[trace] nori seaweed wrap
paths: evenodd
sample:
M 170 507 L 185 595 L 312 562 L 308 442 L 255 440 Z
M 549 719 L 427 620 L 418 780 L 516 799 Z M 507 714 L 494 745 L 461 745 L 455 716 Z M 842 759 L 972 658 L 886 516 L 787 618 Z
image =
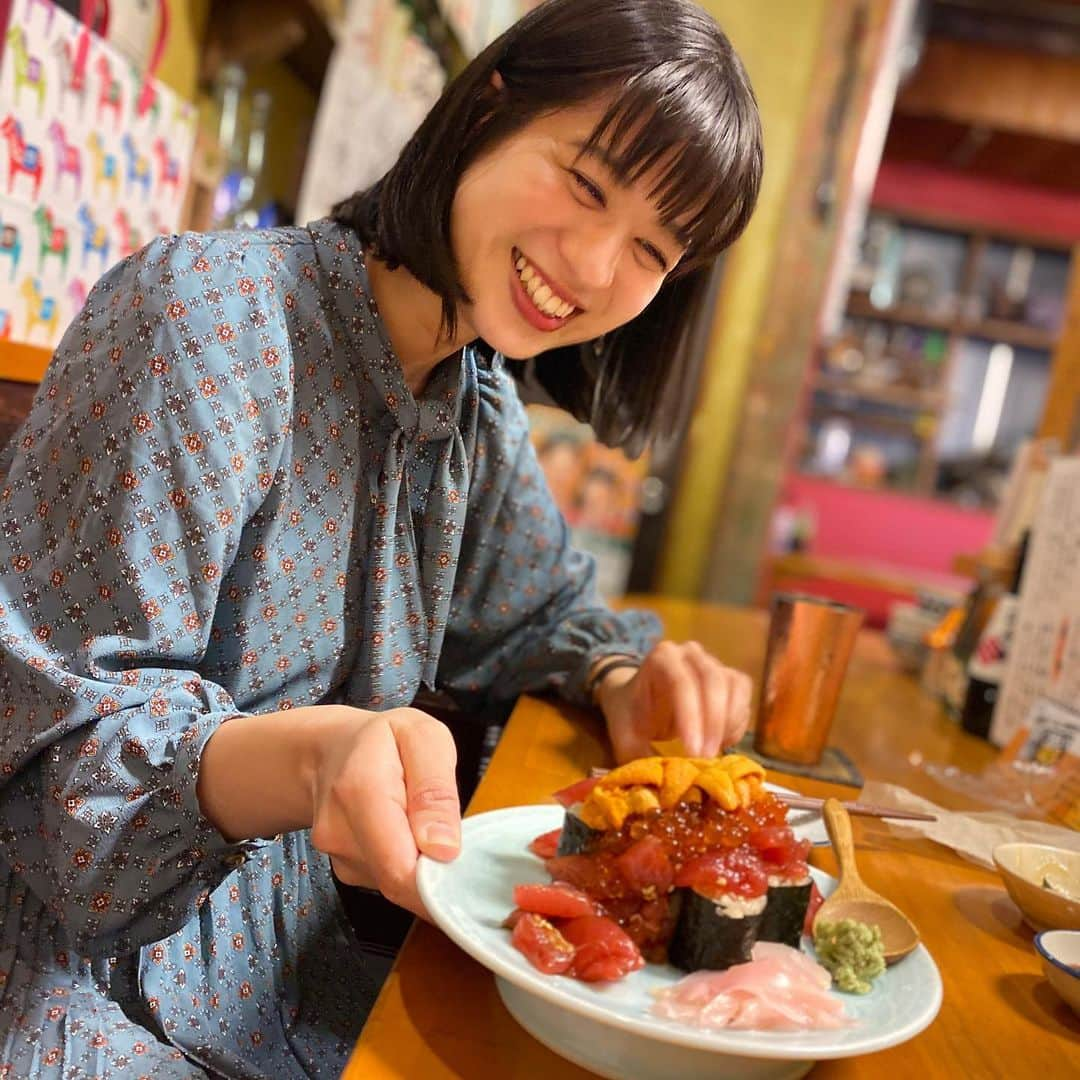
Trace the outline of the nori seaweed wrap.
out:
M 807 876 L 804 881 L 785 881 L 771 878 L 767 895 L 767 902 L 758 933 L 759 940 L 779 943 L 799 948 L 812 887 L 811 877 Z
M 572 810 L 567 809 L 557 851 L 558 856 L 579 854 L 587 851 L 603 833 L 602 830 L 594 829 L 585 824 Z
M 715 899 L 704 896 L 691 888 L 679 889 L 681 904 L 675 930 L 669 945 L 668 954 L 670 963 L 687 972 L 703 969 L 721 970 L 750 960 L 752 947 L 757 939 L 766 904 L 766 895 L 750 898 L 728 895 Z

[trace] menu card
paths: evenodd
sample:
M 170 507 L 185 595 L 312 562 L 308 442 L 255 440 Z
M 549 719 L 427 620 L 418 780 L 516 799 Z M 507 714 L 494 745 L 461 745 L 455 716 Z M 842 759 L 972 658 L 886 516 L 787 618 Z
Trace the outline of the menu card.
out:
M 1044 699 L 1075 711 L 1080 709 L 1080 457 L 1064 457 L 1050 463 L 1039 507 L 1033 525 L 1031 543 L 1025 564 L 1013 639 L 989 734 L 993 744 L 1004 747 L 1029 720 L 1036 702 Z

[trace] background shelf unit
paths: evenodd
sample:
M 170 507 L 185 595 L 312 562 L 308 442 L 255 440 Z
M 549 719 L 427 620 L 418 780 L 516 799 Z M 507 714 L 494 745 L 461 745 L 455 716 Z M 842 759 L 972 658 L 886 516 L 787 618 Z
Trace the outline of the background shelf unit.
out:
M 1041 235 L 960 223 L 931 214 L 874 209 L 868 216 L 840 330 L 820 346 L 811 371 L 809 403 L 798 455 L 800 473 L 842 483 L 954 501 L 973 508 L 992 509 L 1017 446 L 1036 431 L 1042 413 L 1067 296 L 1071 252 L 1068 243 Z

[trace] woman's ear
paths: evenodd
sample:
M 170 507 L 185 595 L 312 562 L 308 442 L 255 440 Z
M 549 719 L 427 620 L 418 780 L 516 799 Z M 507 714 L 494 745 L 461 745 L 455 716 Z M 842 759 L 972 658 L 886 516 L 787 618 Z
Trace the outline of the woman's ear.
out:
M 501 75 L 497 69 L 492 72 L 490 80 L 491 86 L 500 94 L 505 90 L 505 84 Z

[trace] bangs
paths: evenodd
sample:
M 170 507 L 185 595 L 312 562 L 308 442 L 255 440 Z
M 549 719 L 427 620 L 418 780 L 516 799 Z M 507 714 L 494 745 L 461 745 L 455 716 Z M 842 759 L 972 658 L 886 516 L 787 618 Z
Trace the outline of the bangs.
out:
M 661 222 L 687 249 L 676 270 L 682 273 L 715 257 L 743 230 L 755 203 L 762 170 L 760 126 L 756 108 L 744 109 L 723 78 L 697 64 L 663 64 L 633 80 L 622 89 L 581 149 L 602 159 L 620 183 L 630 185 L 647 176 L 656 177 L 647 193 L 658 209 Z

